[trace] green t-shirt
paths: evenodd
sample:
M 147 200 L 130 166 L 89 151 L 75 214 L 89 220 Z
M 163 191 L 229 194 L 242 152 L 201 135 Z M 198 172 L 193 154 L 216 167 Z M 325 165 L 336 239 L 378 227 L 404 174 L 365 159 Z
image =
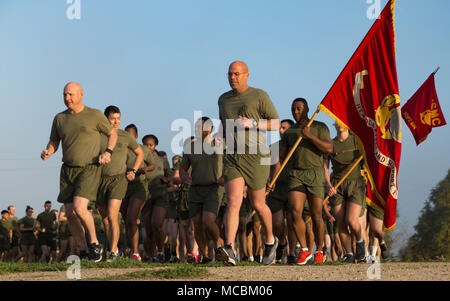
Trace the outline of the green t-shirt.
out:
M 83 167 L 89 164 L 97 163 L 100 152 L 100 132 L 106 135 L 112 131 L 112 127 L 107 119 L 101 111 L 87 107 L 80 112 L 72 115 L 69 110 L 67 110 L 56 115 L 53 121 L 50 137 L 51 141 L 61 141 L 62 145 L 63 156 L 62 161 L 69 166 L 76 166 Z
M 151 172 L 145 173 L 149 184 L 149 188 L 150 194 L 154 197 L 161 195 L 168 193 L 167 192 L 168 185 L 160 180 L 162 177 L 170 175 L 170 164 L 166 158 L 155 155 L 153 159 L 155 167 Z
M 240 116 L 258 121 L 263 119 L 267 120 L 278 119 L 278 114 L 270 98 L 266 92 L 256 88 L 250 87 L 242 93 L 238 94 L 232 90 L 221 95 L 218 101 L 219 111 L 219 116 L 223 126 L 225 139 L 227 144 L 227 154 L 232 148 L 234 153 L 242 151 L 238 147 L 239 142 L 238 137 L 244 133 L 240 130 L 238 131 L 236 126 L 233 127 L 234 144 L 227 137 L 230 133 L 227 134 L 227 131 L 231 131 L 233 124 L 226 121 L 234 121 L 238 120 Z M 245 154 L 257 154 L 264 157 L 269 157 L 269 150 L 266 144 L 266 131 L 262 131 L 253 129 L 245 129 Z
M 5 220 L 1 219 L 0 222 L 0 235 L 3 236 L 4 239 L 9 239 L 9 231 L 12 230 L 12 224 L 9 220 Z
M 223 162 L 223 155 L 209 150 L 213 150 L 213 146 L 211 146 L 211 149 L 206 151 L 202 146 L 200 140 L 196 140 L 196 141 L 186 145 L 185 150 L 183 154 L 181 166 L 187 169 L 192 166 L 191 178 L 192 176 L 192 181 L 191 185 L 199 185 L 203 186 L 207 185 L 216 184 L 218 179 L 222 176 Z M 196 154 L 196 148 L 199 148 L 200 153 Z
M 50 211 L 48 212 L 46 212 L 44 211 L 37 216 L 36 221 L 38 221 L 40 225 L 40 229 L 46 229 L 46 232 L 50 232 L 48 231 L 53 230 L 53 226 L 56 222 L 56 217 L 54 213 Z
M 8 220 L 10 221 L 13 227 L 13 231 L 15 229 L 18 229 L 18 223 L 19 219 L 15 216 L 11 217 L 11 215 Z
M 282 171 L 280 175 L 277 179 L 276 184 L 288 184 L 289 172 L 292 168 L 293 164 L 292 165 L 293 160 L 291 159 L 290 159 Z M 279 158 L 280 148 L 279 150 L 280 145 L 280 141 L 277 141 L 270 146 L 271 154 L 271 164 L 273 165 L 277 163 L 277 159 Z M 280 162 L 280 165 L 284 163 Z M 272 175 L 275 176 L 275 175 L 276 174 Z
M 26 216 L 19 220 L 19 225 L 23 224 L 23 228 L 33 228 L 35 224 L 35 218 L 30 217 Z
M 357 146 L 356 139 L 354 135 L 350 134 L 347 139 L 342 142 L 339 141 L 337 137 L 333 139 L 333 151 L 329 158 L 332 162 L 333 170 L 332 177 L 337 179 L 341 179 L 348 171 L 355 162 L 359 159 L 361 155 Z M 359 168 L 357 167 L 352 171 L 348 177 L 348 179 L 353 179 L 361 177 L 362 160 Z
M 141 145 L 140 146 L 143 151 L 144 155 L 144 159 L 140 167 L 140 168 L 144 168 L 150 165 L 154 165 L 154 160 L 150 150 L 145 146 Z M 126 165 L 128 169 L 132 169 L 134 165 L 137 156 L 136 155 L 133 151 L 129 150 L 128 149 L 127 156 Z M 141 176 L 136 176 L 133 182 L 137 182 L 138 181 L 142 182 L 146 180 L 146 175 L 139 175 Z
M 323 153 L 318 149 L 316 147 L 310 139 L 303 138 L 299 145 L 296 149 L 290 161 L 292 160 L 292 167 L 295 169 L 309 169 L 323 167 Z M 295 125 L 286 130 L 281 139 L 280 144 L 280 148 L 288 148 L 289 151 L 295 144 L 298 139 L 302 134 L 301 133 L 303 126 L 296 124 Z M 311 126 L 311 133 L 320 139 L 330 139 L 330 135 L 328 127 L 323 123 L 318 121 L 314 121 Z
M 136 140 L 127 132 L 117 128 L 118 140 L 115 147 L 111 157 L 111 163 L 107 164 L 102 167 L 102 176 L 113 176 L 126 173 L 127 168 L 127 155 L 129 150 L 132 151 L 136 150 L 139 146 Z M 105 151 L 107 147 L 108 137 L 105 135 L 101 135 L 101 153 Z

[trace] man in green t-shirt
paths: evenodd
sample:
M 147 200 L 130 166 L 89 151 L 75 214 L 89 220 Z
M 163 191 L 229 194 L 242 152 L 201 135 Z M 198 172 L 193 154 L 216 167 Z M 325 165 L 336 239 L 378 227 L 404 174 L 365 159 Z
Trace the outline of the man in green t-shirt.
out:
M 236 257 L 233 247 L 239 223 L 239 211 L 243 198 L 244 185 L 247 184 L 252 205 L 260 217 L 265 228 L 266 236 L 266 242 L 263 263 L 267 265 L 272 263 L 275 257 L 278 240 L 272 233 L 272 215 L 265 201 L 265 188 L 270 169 L 270 152 L 266 144 L 266 131 L 279 131 L 280 123 L 278 115 L 267 93 L 262 90 L 247 86 L 249 76 L 248 67 L 244 62 L 236 61 L 229 66 L 228 75 L 228 80 L 232 90 L 221 95 L 218 102 L 221 125 L 217 141 L 223 137 L 223 129 L 225 130 L 226 150 L 224 157 L 224 168 L 223 172 L 228 204 L 228 213 L 226 217 L 226 245 L 218 249 L 217 259 L 228 265 L 236 265 Z
M 305 224 L 302 217 L 305 202 L 308 201 L 309 206 L 313 223 L 314 235 L 317 248 L 317 252 L 314 256 L 314 263 L 324 262 L 324 256 L 322 251 L 324 235 L 324 226 L 322 215 L 325 176 L 323 158 L 324 155 L 328 155 L 333 150 L 328 127 L 322 122 L 314 121 L 310 127 L 306 125 L 309 123 L 308 114 L 309 110 L 307 101 L 303 98 L 298 98 L 293 101 L 291 108 L 296 124 L 287 130 L 282 137 L 280 144 L 280 158 L 272 175 L 274 175 L 284 161 L 289 151 L 295 144 L 301 135 L 303 138 L 290 159 L 292 165 L 292 169 L 289 173 L 288 188 L 288 201 L 293 220 L 293 226 L 298 240 L 302 247 L 295 264 L 302 265 L 313 257 L 312 250 L 308 250 L 305 234 Z
M 9 252 L 11 248 L 12 238 L 13 234 L 12 225 L 11 221 L 8 220 L 9 216 L 9 214 L 7 210 L 3 210 L 1 213 L 0 228 L 0 260 L 5 261 L 9 261 L 10 259 Z
M 98 165 L 110 163 L 112 153 L 117 141 L 117 134 L 103 114 L 98 110 L 87 107 L 82 103 L 83 93 L 82 88 L 78 83 L 70 82 L 64 88 L 64 103 L 68 109 L 56 115 L 53 121 L 50 138 L 47 147 L 41 154 L 42 160 L 47 160 L 58 148 L 60 141 L 62 145 L 63 157 L 63 163 L 60 176 L 60 193 L 57 201 L 66 205 L 66 211 L 71 231 L 80 249 L 80 257 L 100 262 L 102 258 L 102 250 L 96 237 L 93 218 L 87 209 L 89 201 L 96 198 L 99 184 L 101 171 Z M 100 133 L 104 134 L 108 137 L 107 150 L 100 155 Z M 89 247 L 86 241 L 84 232 L 89 233 L 90 241 Z
M 213 125 L 211 119 L 207 117 L 203 117 L 195 123 L 195 130 L 196 140 L 185 145 L 182 159 L 181 168 L 183 170 L 184 180 L 190 184 L 190 188 L 188 197 L 189 217 L 194 219 L 194 234 L 202 255 L 201 263 L 207 263 L 213 259 L 207 257 L 207 242 L 206 231 L 214 242 L 214 249 L 216 249 L 220 235 L 219 228 L 215 221 L 217 216 L 221 199 L 219 199 L 220 194 L 219 183 L 222 176 L 223 162 L 223 158 L 222 151 L 217 152 L 211 133 L 213 129 Z M 189 167 L 193 168 L 189 177 L 188 171 Z
M 354 262 L 356 256 L 357 262 L 361 262 L 365 257 L 363 230 L 359 222 L 359 218 L 363 207 L 366 195 L 366 183 L 361 173 L 363 166 L 362 160 L 359 164 L 344 180 L 337 190 L 334 188 L 337 184 L 341 180 L 360 157 L 361 155 L 357 145 L 356 137 L 349 132 L 348 128 L 335 124 L 337 135 L 333 140 L 333 151 L 325 161 L 325 167 L 327 184 L 329 188 L 330 202 L 339 230 L 340 240 L 346 252 L 342 261 L 349 263 Z M 353 255 L 351 236 L 356 236 L 356 254 Z M 333 171 L 331 177 L 329 175 L 329 162 L 331 161 L 333 167 Z
M 56 237 L 55 232 L 57 228 L 57 224 L 56 222 L 57 218 L 55 214 L 51 210 L 52 205 L 51 201 L 46 201 L 44 205 L 44 212 L 42 212 L 37 216 L 36 221 L 35 227 L 38 232 L 38 238 L 40 247 L 42 251 L 40 262 L 44 262 L 48 263 L 50 260 L 50 253 L 53 253 L 53 260 L 56 260 L 55 256 L 56 254 Z
M 110 249 L 107 255 L 107 262 L 116 261 L 119 257 L 118 244 L 120 232 L 118 221 L 118 215 L 122 201 L 125 197 L 128 186 L 128 181 L 133 181 L 144 158 L 144 152 L 135 139 L 130 134 L 123 130 L 119 129 L 121 121 L 121 113 L 119 108 L 115 106 L 109 106 L 105 109 L 104 113 L 113 128 L 117 131 L 118 139 L 113 155 L 111 157 L 111 162 L 107 165 L 103 166 L 101 180 L 96 202 L 96 206 L 102 218 Z M 127 157 L 128 151 L 132 151 L 136 156 L 133 167 L 127 170 Z M 104 150 L 107 146 L 107 137 L 101 134 L 101 149 Z
M 9 220 L 11 221 L 13 229 L 13 234 L 11 246 L 11 258 L 15 259 L 19 254 L 19 244 L 20 232 L 18 222 L 19 220 L 17 216 L 15 216 L 15 206 L 11 205 L 7 207 L 7 209 L 9 213 Z

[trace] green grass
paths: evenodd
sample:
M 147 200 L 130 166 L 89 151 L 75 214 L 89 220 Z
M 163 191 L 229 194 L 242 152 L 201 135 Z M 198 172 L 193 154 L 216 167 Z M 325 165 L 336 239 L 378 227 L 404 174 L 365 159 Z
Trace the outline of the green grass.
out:
M 143 280 L 148 279 L 182 279 L 198 277 L 202 278 L 207 276 L 210 273 L 205 269 L 195 265 L 185 264 L 177 264 L 170 267 L 156 270 L 147 270 L 137 271 L 130 273 L 102 278 L 84 279 L 87 280 L 113 281 L 134 280 L 139 279 Z
M 56 271 L 65 271 L 72 265 L 65 262 L 48 264 L 46 263 L 14 263 L 0 262 L 0 274 L 31 272 Z M 81 261 L 81 269 L 102 268 L 137 268 L 154 267 L 163 266 L 163 264 L 151 263 L 139 262 L 123 258 L 121 258 L 116 261 L 111 263 L 106 262 L 102 262 L 96 263 L 92 261 L 84 260 Z

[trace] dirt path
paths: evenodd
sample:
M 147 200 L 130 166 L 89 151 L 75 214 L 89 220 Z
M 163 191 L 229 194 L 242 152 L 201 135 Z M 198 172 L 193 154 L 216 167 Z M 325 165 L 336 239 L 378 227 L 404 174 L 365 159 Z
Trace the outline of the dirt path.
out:
M 337 281 L 365 281 L 370 280 L 367 275 L 368 268 L 372 265 L 364 264 L 358 265 L 334 265 L 312 266 L 252 266 L 230 267 L 213 267 L 207 268 L 209 273 L 208 277 L 198 278 L 192 278 L 188 280 L 229 281 L 318 281 L 324 280 Z M 450 263 L 444 262 L 440 263 L 384 263 L 379 266 L 380 278 L 377 279 L 376 268 L 373 266 L 370 274 L 374 280 L 395 281 L 409 280 L 414 281 L 449 281 Z M 0 281 L 64 281 L 69 280 L 66 272 L 34 272 L 32 273 L 19 273 L 0 275 Z M 128 268 L 130 269 L 85 269 L 81 271 L 81 280 L 85 279 L 92 280 L 96 279 L 101 280 L 106 277 L 125 274 L 146 269 Z M 150 279 L 134 279 L 137 280 L 161 280 L 156 278 Z M 160 268 L 152 268 L 152 270 L 156 270 Z M 185 280 L 183 279 L 173 279 L 176 280 Z

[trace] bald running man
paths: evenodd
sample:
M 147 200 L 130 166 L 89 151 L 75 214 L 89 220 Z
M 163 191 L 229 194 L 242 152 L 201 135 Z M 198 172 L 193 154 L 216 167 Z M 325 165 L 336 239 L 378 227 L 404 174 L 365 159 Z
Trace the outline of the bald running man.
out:
M 260 217 L 265 228 L 266 242 L 263 260 L 264 265 L 269 265 L 274 261 L 279 240 L 272 233 L 272 214 L 265 201 L 265 189 L 270 170 L 270 152 L 265 140 L 266 131 L 278 131 L 280 127 L 280 122 L 278 114 L 267 93 L 262 90 L 248 86 L 249 73 L 246 63 L 239 61 L 235 61 L 229 66 L 228 75 L 228 80 L 231 90 L 221 95 L 218 102 L 221 125 L 219 131 L 218 140 L 225 137 L 226 143 L 226 151 L 223 162 L 224 166 L 223 174 L 228 205 L 225 227 L 226 237 L 225 246 L 218 249 L 216 255 L 216 259 L 223 262 L 227 265 L 236 265 L 236 256 L 233 248 L 239 223 L 239 212 L 243 199 L 244 185 L 248 185 L 248 193 L 253 207 Z M 226 136 L 222 136 L 224 132 Z
M 102 248 L 97 239 L 93 217 L 87 210 L 89 201 L 96 199 L 101 173 L 99 165 L 108 164 L 111 160 L 111 156 L 118 138 L 117 134 L 107 119 L 101 111 L 83 105 L 82 100 L 84 95 L 81 85 L 75 82 L 70 82 L 64 87 L 63 96 L 67 110 L 56 115 L 53 121 L 50 137 L 47 147 L 41 154 L 41 158 L 45 161 L 56 152 L 61 141 L 63 154 L 60 178 L 60 192 L 57 201 L 65 204 L 66 213 L 71 231 L 79 247 L 81 259 L 88 259 L 97 262 L 102 260 Z M 106 151 L 100 154 L 100 137 L 102 133 L 108 137 L 107 147 Z M 85 236 L 85 230 L 89 234 L 90 244 L 88 245 Z

